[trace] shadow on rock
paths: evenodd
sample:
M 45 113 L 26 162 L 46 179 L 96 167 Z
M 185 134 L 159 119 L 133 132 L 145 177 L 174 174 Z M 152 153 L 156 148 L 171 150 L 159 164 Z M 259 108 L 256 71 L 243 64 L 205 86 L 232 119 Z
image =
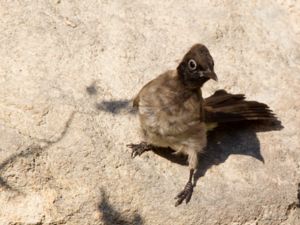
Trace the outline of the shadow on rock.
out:
M 257 137 L 256 132 L 261 132 L 274 130 L 278 130 L 282 129 L 281 123 L 275 123 L 260 125 L 250 125 L 246 123 L 236 123 L 228 125 L 221 126 L 212 131 L 208 132 L 208 142 L 207 147 L 204 154 L 199 155 L 199 166 L 194 176 L 195 186 L 198 180 L 198 179 L 205 175 L 207 170 L 214 165 L 218 165 L 225 162 L 229 156 L 234 154 L 239 155 L 244 155 L 252 157 L 264 163 L 264 159 L 260 151 L 260 143 Z M 171 153 L 175 152 L 169 148 L 168 149 L 162 148 L 156 148 L 153 152 L 158 155 L 178 164 L 187 166 L 187 156 L 178 156 Z
M 139 214 L 135 213 L 130 217 L 132 218 L 128 218 L 122 215 L 121 214 L 121 213 L 116 210 L 111 203 L 109 203 L 106 193 L 102 190 L 102 197 L 101 201 L 98 206 L 98 209 L 102 215 L 102 222 L 106 225 L 142 225 L 144 224 L 143 220 Z
M 258 139 L 254 127 L 247 127 L 246 124 L 233 124 L 230 126 L 225 126 L 217 128 L 213 131 L 208 133 L 208 144 L 205 153 L 199 156 L 199 167 L 195 174 L 195 184 L 200 177 L 204 176 L 207 170 L 214 165 L 218 165 L 226 161 L 230 155 L 243 155 L 252 157 L 264 163 L 264 159 L 261 154 L 260 147 L 260 143 Z
M 93 83 L 87 87 L 86 88 L 86 92 L 90 95 L 96 95 L 97 94 L 97 90 L 95 82 Z
M 115 114 L 119 114 L 122 112 L 127 112 L 131 114 L 136 114 L 137 110 L 130 105 L 131 101 L 126 99 L 124 100 L 119 100 L 103 101 L 96 103 L 95 107 L 97 108 L 95 109 Z

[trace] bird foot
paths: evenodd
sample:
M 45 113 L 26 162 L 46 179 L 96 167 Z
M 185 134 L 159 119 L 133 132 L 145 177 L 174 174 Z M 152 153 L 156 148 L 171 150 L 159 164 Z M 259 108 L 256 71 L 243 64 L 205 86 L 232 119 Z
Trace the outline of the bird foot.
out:
M 190 201 L 193 191 L 193 186 L 191 181 L 189 181 L 186 185 L 184 189 L 174 198 L 177 199 L 177 200 L 175 204 L 175 208 L 176 207 L 179 205 L 185 200 L 186 204 Z
M 132 150 L 131 157 L 134 158 L 137 156 L 139 156 L 146 151 L 152 150 L 153 148 L 153 146 L 146 143 L 146 142 L 142 142 L 138 144 L 132 144 L 132 143 L 127 145 L 127 147 L 131 148 Z

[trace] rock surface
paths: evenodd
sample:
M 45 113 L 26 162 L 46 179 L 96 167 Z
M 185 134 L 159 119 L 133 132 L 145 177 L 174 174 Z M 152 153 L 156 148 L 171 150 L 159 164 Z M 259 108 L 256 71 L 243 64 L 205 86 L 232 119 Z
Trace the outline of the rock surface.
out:
M 47 1 L 0 1 L 0 56 L 0 218 L 0 224 L 179 224 L 246 224 L 295 225 L 300 224 L 300 210 L 297 206 L 297 185 L 300 181 L 300 25 L 300 2 L 295 0 L 224 1 L 219 0 L 205 1 L 96 1 L 51 0 Z M 198 41 L 207 45 L 215 60 L 219 83 L 209 82 L 204 91 L 206 97 L 220 87 L 234 93 L 246 93 L 248 98 L 267 103 L 276 113 L 282 122 L 285 129 L 254 133 L 256 128 L 248 128 L 221 130 L 212 135 L 210 149 L 214 153 L 211 160 L 203 159 L 192 199 L 189 204 L 175 208 L 173 198 L 184 185 L 188 176 L 188 168 L 151 152 L 132 160 L 126 144 L 140 142 L 138 118 L 131 112 L 128 102 L 146 82 L 168 69 L 173 69 L 190 46 Z

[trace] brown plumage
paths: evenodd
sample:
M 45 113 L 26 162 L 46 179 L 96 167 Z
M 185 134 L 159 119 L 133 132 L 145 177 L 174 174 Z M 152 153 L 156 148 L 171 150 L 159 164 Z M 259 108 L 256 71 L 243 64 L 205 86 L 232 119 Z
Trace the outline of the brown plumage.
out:
M 209 97 L 204 100 L 204 121 L 207 123 L 213 122 L 214 123 L 219 123 L 232 122 L 252 120 L 275 120 L 276 118 L 275 116 L 266 104 L 253 101 L 246 101 L 244 94 L 230 94 L 223 90 L 217 90 L 213 95 Z
M 132 150 L 132 156 L 141 155 L 144 151 L 152 149 L 156 147 L 171 147 L 176 153 L 188 155 L 188 161 L 190 169 L 190 174 L 189 179 L 184 189 L 177 196 L 176 206 L 182 203 L 184 200 L 189 201 L 193 190 L 192 179 L 194 171 L 197 167 L 198 161 L 198 154 L 201 154 L 206 146 L 207 140 L 206 132 L 217 125 L 217 123 L 250 120 L 271 120 L 275 118 L 268 106 L 262 103 L 251 101 L 246 101 L 244 95 L 238 94 L 230 94 L 223 90 L 216 91 L 213 95 L 205 99 L 202 98 L 201 89 L 202 85 L 210 79 L 217 80 L 217 77 L 214 71 L 214 62 L 207 48 L 201 44 L 196 44 L 187 52 L 178 66 L 177 70 L 167 71 L 148 83 L 142 88 L 133 102 L 134 106 L 138 108 L 141 127 L 145 141 L 139 144 L 132 144 L 128 145 Z

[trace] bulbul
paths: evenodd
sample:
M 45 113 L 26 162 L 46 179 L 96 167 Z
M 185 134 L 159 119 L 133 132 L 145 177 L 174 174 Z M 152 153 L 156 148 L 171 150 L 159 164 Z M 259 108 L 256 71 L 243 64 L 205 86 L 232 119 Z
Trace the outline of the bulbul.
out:
M 193 186 L 192 181 L 194 172 L 197 168 L 198 164 L 198 155 L 204 152 L 207 142 L 207 131 L 215 127 L 218 123 L 242 121 L 247 120 L 272 120 L 276 119 L 274 115 L 267 105 L 253 101 L 246 101 L 244 95 L 240 94 L 230 94 L 223 90 L 218 90 L 211 96 L 205 99 L 202 98 L 201 88 L 205 82 L 211 79 L 217 81 L 217 76 L 214 70 L 214 61 L 207 47 L 201 44 L 195 44 L 184 56 L 176 70 L 167 71 L 145 85 L 139 92 L 133 102 L 133 106 L 138 108 L 139 117 L 144 140 L 139 144 L 129 144 L 128 147 L 132 148 L 132 157 L 139 155 L 148 150 L 156 148 L 170 148 L 174 150 L 176 154 L 184 154 L 188 156 L 188 163 L 190 172 L 188 181 L 184 188 L 176 197 L 175 207 L 179 205 L 185 200 L 187 204 L 190 201 L 193 190 Z

